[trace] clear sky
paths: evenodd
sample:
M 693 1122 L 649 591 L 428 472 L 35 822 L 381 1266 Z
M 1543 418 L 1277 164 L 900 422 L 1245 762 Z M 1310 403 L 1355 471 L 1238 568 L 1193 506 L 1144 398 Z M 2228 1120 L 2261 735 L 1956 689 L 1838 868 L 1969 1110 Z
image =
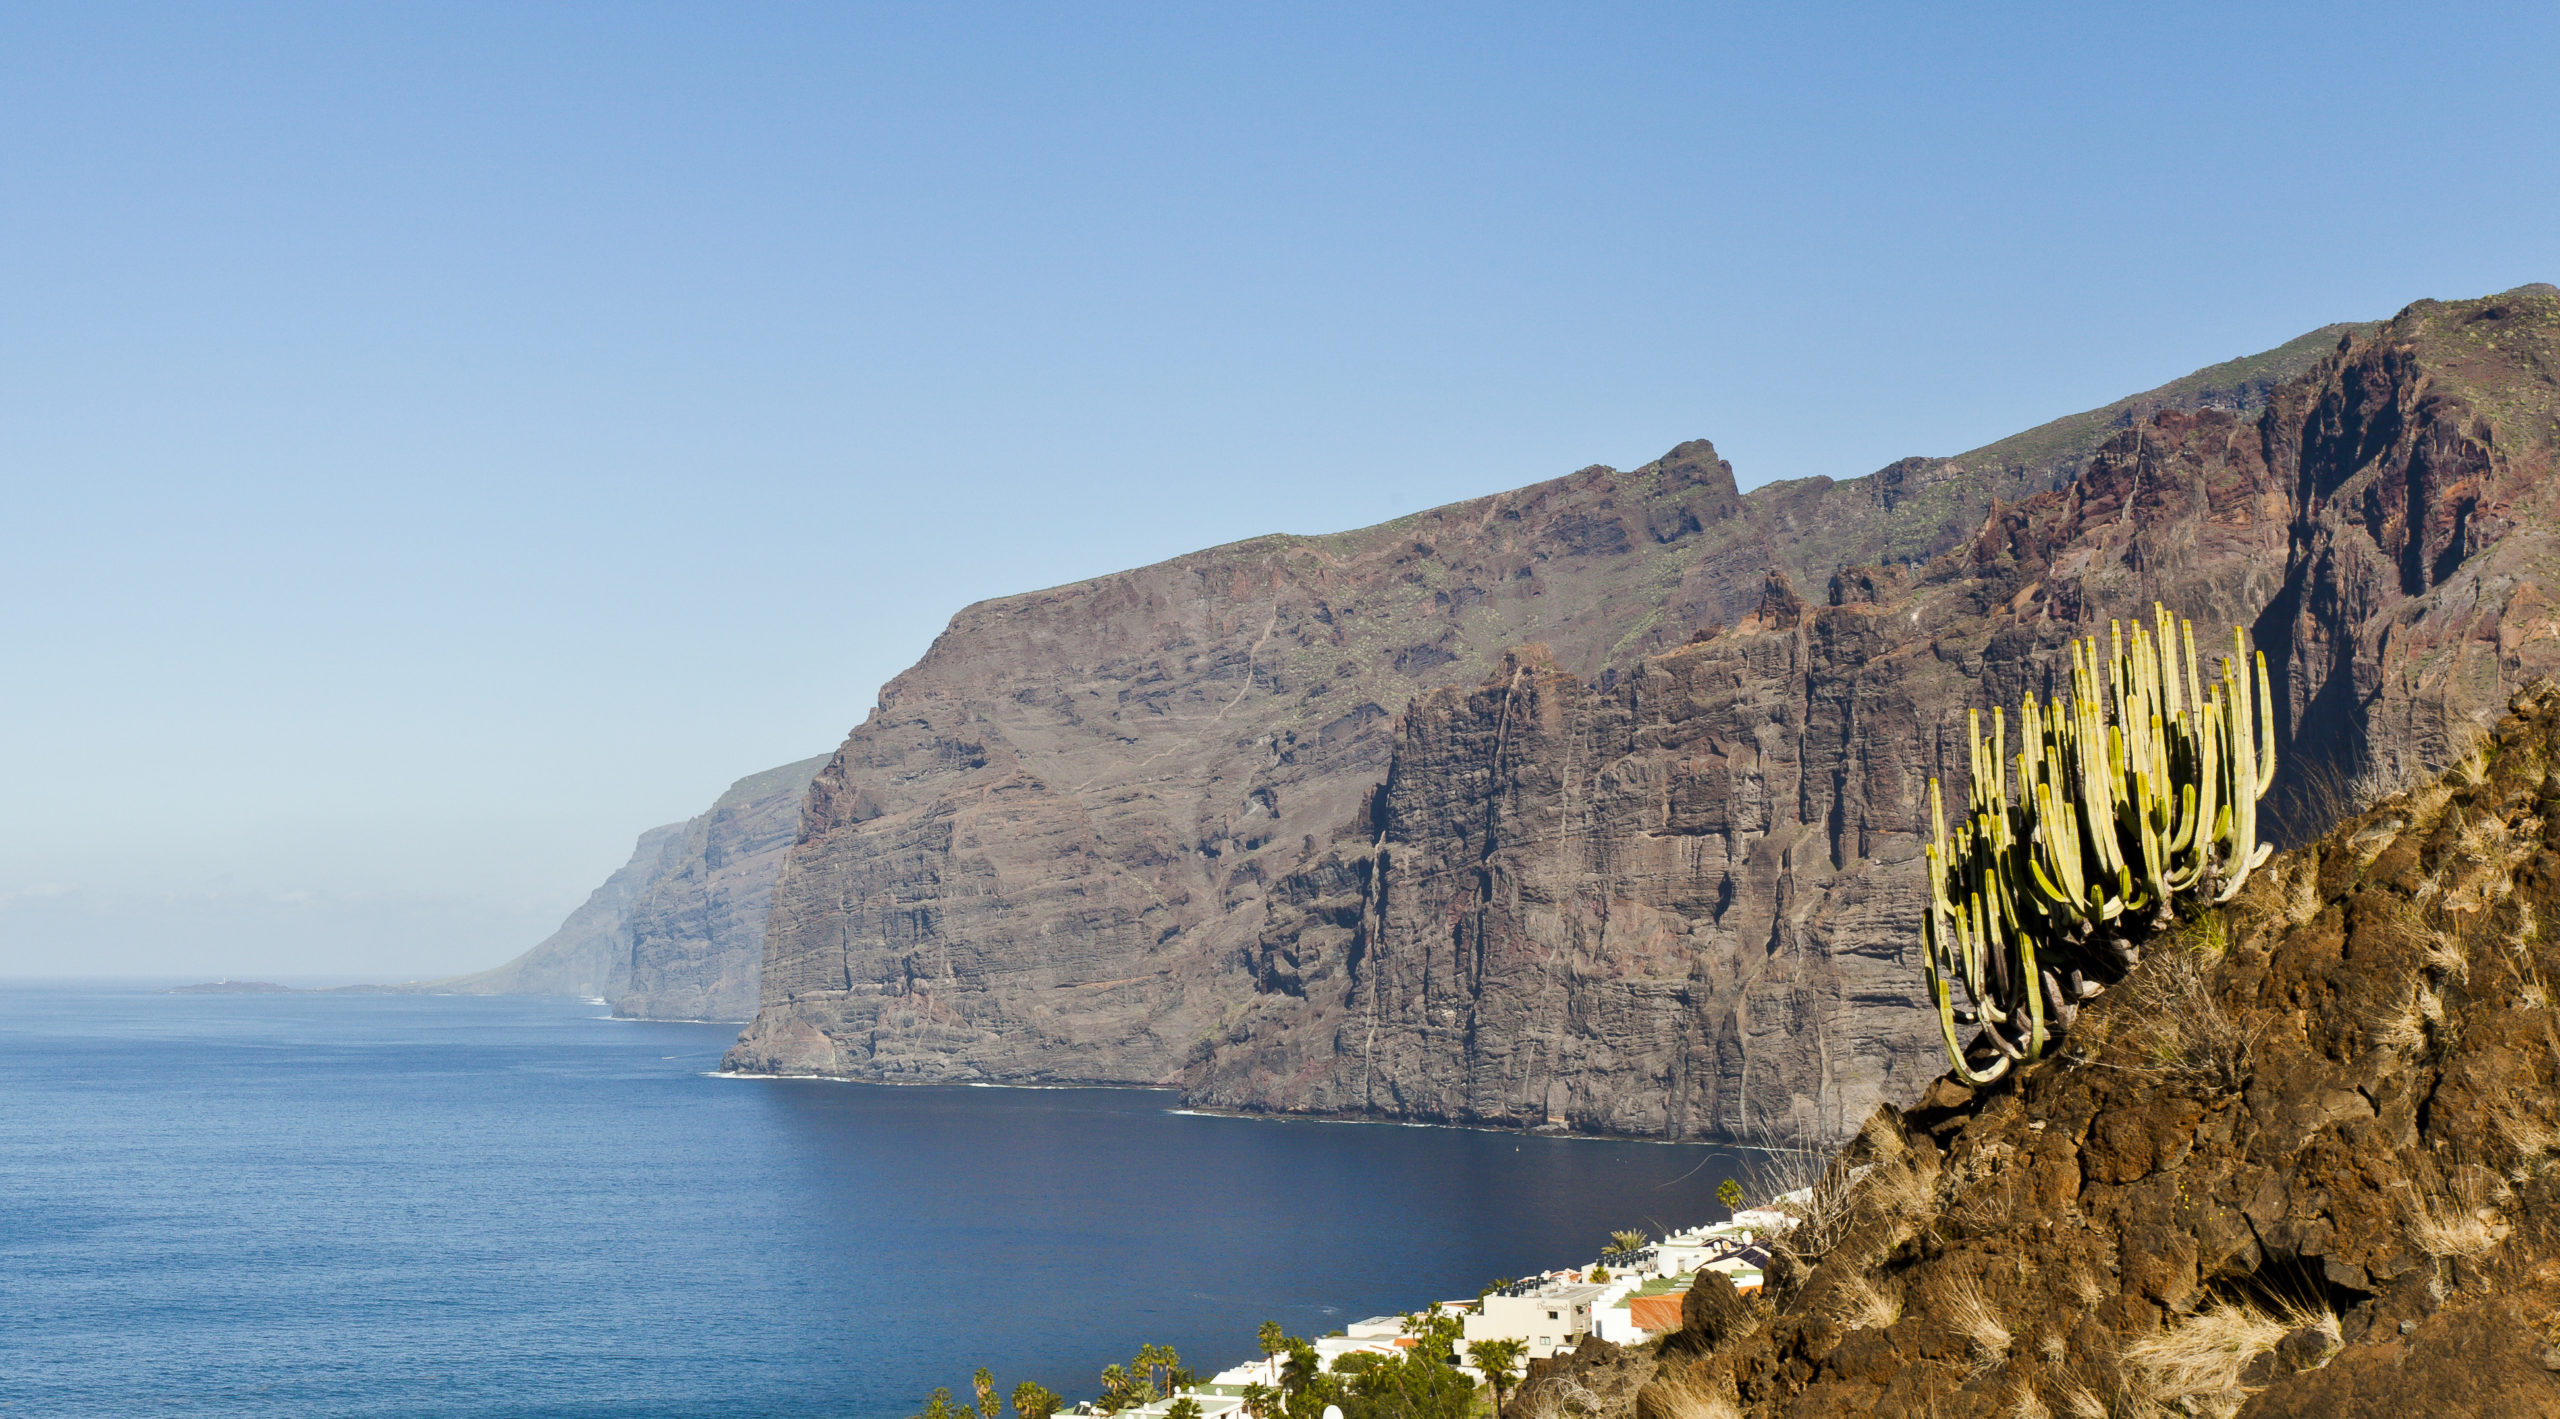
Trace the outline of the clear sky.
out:
M 535 941 L 626 855 L 638 830 L 697 812 L 733 777 L 830 749 L 960 605 L 1270 531 L 1324 532 L 1712 437 L 1748 484 L 1956 451 L 2335 321 L 2560 277 L 2560 23 L 2552 6 L 1975 7 L 440 5 L 17 6 L 0 13 L 0 526 L 0 973 L 406 976 L 491 965 Z

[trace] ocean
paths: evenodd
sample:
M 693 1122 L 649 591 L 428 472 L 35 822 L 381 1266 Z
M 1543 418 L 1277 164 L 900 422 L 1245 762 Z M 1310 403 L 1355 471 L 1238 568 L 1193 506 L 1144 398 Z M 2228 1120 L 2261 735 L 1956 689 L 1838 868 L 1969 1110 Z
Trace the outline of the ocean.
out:
M 1712 1193 L 1746 1161 L 1722 1149 L 1402 1126 L 1254 1120 L 1184 1114 L 1162 1090 L 903 1087 L 713 1077 L 733 1026 L 612 1021 L 593 1003 L 515 998 L 170 995 L 131 985 L 0 984 L 0 1415 L 904 1417 L 938 1384 L 963 1394 L 975 1366 L 1091 1398 L 1097 1371 L 1149 1342 L 1172 1344 L 1201 1375 L 1251 1357 L 1264 1318 L 1304 1335 L 1478 1291 L 1489 1281 L 1590 1259 L 1611 1229 L 1720 1219 Z

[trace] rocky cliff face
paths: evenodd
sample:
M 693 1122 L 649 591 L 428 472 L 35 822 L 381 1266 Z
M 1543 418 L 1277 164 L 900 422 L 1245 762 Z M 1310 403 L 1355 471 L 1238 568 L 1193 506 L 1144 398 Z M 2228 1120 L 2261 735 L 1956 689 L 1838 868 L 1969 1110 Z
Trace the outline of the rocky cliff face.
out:
M 2419 1414 L 2523 1419 L 2560 1413 L 2560 1048 L 2550 988 L 2560 963 L 2548 929 L 2560 904 L 2560 691 L 2542 684 L 2445 779 L 2388 799 L 2269 864 L 2235 904 L 2154 947 L 2134 974 L 2086 1012 L 2063 1051 L 1978 1095 L 1941 1080 L 1915 1110 L 1880 1110 L 1836 1161 L 1760 1298 L 1689 1306 L 1689 1326 L 1655 1351 L 1595 1349 L 1524 1386 L 1513 1412 L 1689 1419 L 1935 1414 L 1957 1419 L 2046 1414 L 2348 1419 Z M 1558 1402 L 1584 1392 L 1605 1398 L 1597 1409 Z
M 757 1005 L 766 916 L 779 863 L 796 835 L 807 785 L 826 760 L 813 758 L 747 777 L 734 784 L 703 814 L 685 823 L 646 887 L 635 894 L 625 910 L 626 964 L 611 998 L 616 1016 L 661 1019 L 746 1020 Z
M 1768 553 L 1725 464 L 1697 442 L 1628 475 L 1604 469 L 1334 537 L 1272 537 L 964 611 L 921 663 L 883 689 L 880 706 L 818 776 L 769 921 L 763 1012 L 731 1058 L 733 1066 L 893 1078 L 1170 1081 L 1196 1041 L 1251 992 L 1233 964 L 1262 928 L 1261 892 L 1354 818 L 1386 765 L 1396 714 L 1419 688 L 1478 678 L 1510 642 L 1539 635 L 1581 674 L 1598 674 L 1707 620 L 1728 619 Z
M 1655 735 L 1687 709 L 1648 698 L 1594 716 L 1631 668 L 1765 605 L 1768 570 L 1830 560 L 1836 546 L 1923 559 L 1971 536 L 1999 492 L 2049 487 L 2141 411 L 2251 404 L 2335 342 L 2324 337 L 2241 362 L 1954 460 L 1912 460 L 1867 480 L 1802 482 L 1743 496 L 1708 444 L 1691 443 L 1630 474 L 1605 468 L 1333 537 L 1270 537 L 964 611 L 818 776 L 774 894 L 759 1016 L 728 1059 L 730 1068 L 890 1079 L 1168 1082 L 1189 1075 L 1204 1100 L 1248 1106 L 1375 1109 L 1426 1116 L 1547 1119 L 1648 1132 L 1716 1130 L 1743 1116 L 1721 1065 L 1694 1069 L 1675 1104 L 1639 1099 L 1643 1049 L 1573 1065 L 1620 1081 L 1577 1096 L 1547 1045 L 1509 1031 L 1564 1028 L 1552 1002 L 1484 1021 L 1475 1037 L 1506 1061 L 1455 1094 L 1398 1073 L 1446 1052 L 1438 1042 L 1333 1048 L 1376 931 L 1363 924 L 1380 814 L 1473 812 L 1501 774 L 1562 772 L 1577 806 L 1617 791 L 1589 736 Z M 1770 610 L 1747 635 L 1694 661 L 1750 681 L 1720 690 L 1690 675 L 1684 705 L 1716 708 L 1739 761 L 1733 792 L 1774 795 L 1760 807 L 1694 806 L 1685 822 L 1731 815 L 1706 935 L 1682 922 L 1629 977 L 1632 1006 L 1603 1032 L 1622 1040 L 1679 1015 L 1671 1034 L 1716 1037 L 1691 966 L 1752 932 L 1827 953 L 1831 928 L 1807 929 L 1835 878 L 1867 876 L 1865 859 L 1814 865 L 1796 839 L 1870 786 L 1824 787 L 1834 755 L 1779 745 L 1806 716 L 1800 683 L 1831 648 L 1799 613 Z M 1534 715 L 1538 770 L 1507 744 L 1507 709 L 1465 725 L 1465 699 L 1405 719 L 1417 693 L 1482 683 L 1491 673 Z M 1827 981 L 1870 976 L 1894 1012 L 1910 990 L 1880 971 L 1809 960 L 1797 1013 L 1755 1016 L 1751 1029 L 1797 1035 L 1815 1014 L 1850 1023 Z M 1851 1095 L 1887 1088 L 1890 1047 L 1838 1052 Z M 1857 840 L 1889 854 L 1909 836 L 1907 786 Z M 1380 801 L 1401 726 L 1444 720 L 1449 732 L 1395 773 Z M 1439 998 L 1410 1012 L 1362 1014 L 1363 1030 L 1445 1030 Z M 1500 855 L 1563 825 L 1498 825 Z M 1524 640 L 1544 645 L 1533 668 L 1515 676 L 1503 652 Z M 1831 708 L 1815 730 L 1881 744 Z M 1530 943 L 1561 918 L 1504 925 Z M 1753 973 L 1718 964 L 1728 999 Z
M 1386 783 L 1352 833 L 1264 895 L 1265 926 L 1245 957 L 1258 991 L 1195 1056 L 1184 1082 L 1196 1104 L 1685 1136 L 1839 1133 L 1883 1100 L 1906 1100 L 1943 1068 L 1911 957 L 1924 885 L 1916 861 L 1930 775 L 1962 794 L 1966 710 L 2058 689 L 2056 654 L 2071 637 L 2164 600 L 2207 628 L 2250 625 L 2282 675 L 2283 802 L 2305 823 L 2333 820 L 2374 767 L 2442 762 L 2523 680 L 2560 666 L 2560 626 L 2542 589 L 2554 583 L 2560 294 L 2543 287 L 2484 301 L 2421 304 L 2367 336 L 2350 335 L 2253 419 L 2218 410 L 2158 412 L 2107 441 L 2072 484 L 1993 511 L 1972 539 L 1911 578 L 1900 569 L 1844 569 L 1812 609 L 1773 571 L 1752 615 L 1598 684 L 1538 649 L 1514 656 L 1475 686 L 1426 693 L 1401 718 Z

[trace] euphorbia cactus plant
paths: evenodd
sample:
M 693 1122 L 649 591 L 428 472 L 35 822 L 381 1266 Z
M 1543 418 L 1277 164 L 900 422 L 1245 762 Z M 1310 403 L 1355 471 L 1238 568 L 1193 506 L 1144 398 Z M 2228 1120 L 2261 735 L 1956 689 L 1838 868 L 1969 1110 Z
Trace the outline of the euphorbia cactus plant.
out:
M 1972 715 L 1970 803 L 1950 838 L 1937 780 L 1929 784 L 1935 841 L 1927 848 L 1932 900 L 1923 922 L 1924 966 L 1955 1075 L 1976 1085 L 1997 1080 L 2016 1062 L 2034 1061 L 2072 1021 L 2080 1004 L 2136 964 L 2142 939 L 2172 919 L 2176 902 L 2228 901 L 2273 848 L 2257 841 L 2257 802 L 2272 782 L 2275 754 L 2266 660 L 2253 654 L 2237 627 L 2219 683 L 2208 690 L 2198 672 L 2193 627 L 2155 605 L 2157 631 L 2111 623 L 2108 651 L 2094 637 L 2071 644 L 2073 695 L 2039 706 L 2032 691 L 2022 701 L 2019 753 L 2008 755 L 2006 718 L 1995 706 L 1989 738 Z M 1995 1055 L 1976 1068 L 1959 1039 L 1958 1024 L 1979 1023 Z M 1962 980 L 1970 1007 L 1956 1006 L 1949 981 Z

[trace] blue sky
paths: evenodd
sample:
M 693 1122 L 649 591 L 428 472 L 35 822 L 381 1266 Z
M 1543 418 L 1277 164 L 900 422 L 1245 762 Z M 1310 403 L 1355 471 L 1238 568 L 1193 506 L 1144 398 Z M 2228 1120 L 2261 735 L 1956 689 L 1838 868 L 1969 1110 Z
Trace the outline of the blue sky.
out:
M 409 975 L 494 964 L 543 934 L 655 824 L 696 812 L 733 777 L 831 748 L 959 605 L 1265 532 L 1337 530 L 1710 436 L 1749 484 L 1959 450 L 2334 321 L 2560 277 L 2560 25 L 2549 8 L 2162 7 L 2103 17 L 2076 7 L 439 6 L 14 8 L 0 22 L 0 457 L 11 515 L 0 573 L 0 972 Z

